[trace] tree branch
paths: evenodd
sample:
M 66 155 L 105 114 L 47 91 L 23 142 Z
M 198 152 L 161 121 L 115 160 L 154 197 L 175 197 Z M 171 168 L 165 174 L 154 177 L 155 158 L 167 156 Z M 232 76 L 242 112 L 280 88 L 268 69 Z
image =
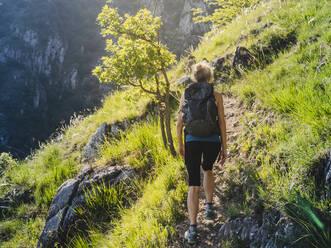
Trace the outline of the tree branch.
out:
M 140 83 L 139 87 L 140 85 L 141 89 L 147 93 L 155 95 L 158 95 L 157 92 L 146 89 L 143 85 L 142 81 L 140 79 L 139 83 Z

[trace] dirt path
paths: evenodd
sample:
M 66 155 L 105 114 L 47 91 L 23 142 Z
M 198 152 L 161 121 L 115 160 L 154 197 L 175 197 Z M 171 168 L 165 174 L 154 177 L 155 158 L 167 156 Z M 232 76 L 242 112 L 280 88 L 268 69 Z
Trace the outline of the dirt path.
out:
M 200 192 L 200 199 L 198 219 L 198 241 L 196 245 L 192 246 L 188 245 L 184 238 L 184 232 L 188 229 L 189 225 L 187 218 L 177 226 L 178 235 L 167 248 L 174 248 L 197 247 L 201 248 L 212 247 L 220 247 L 220 241 L 218 237 L 218 232 L 224 221 L 222 217 L 222 213 L 225 206 L 221 203 L 222 187 L 220 177 L 223 175 L 222 168 L 216 164 L 214 168 L 215 184 L 214 207 L 218 216 L 212 221 L 204 220 L 205 210 L 205 199 L 202 186 Z M 240 130 L 240 124 L 239 120 L 243 117 L 245 110 L 241 108 L 239 102 L 234 97 L 228 96 L 223 97 L 224 102 L 227 131 L 227 135 L 228 147 L 233 146 L 237 141 Z M 234 163 L 233 154 L 230 153 L 226 162 L 225 166 Z

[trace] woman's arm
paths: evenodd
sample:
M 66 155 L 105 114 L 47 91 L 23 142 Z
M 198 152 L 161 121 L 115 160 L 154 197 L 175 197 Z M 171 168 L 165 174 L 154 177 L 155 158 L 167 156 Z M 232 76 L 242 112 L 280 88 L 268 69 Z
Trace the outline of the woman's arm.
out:
M 226 129 L 226 125 L 224 113 L 224 108 L 223 99 L 221 93 L 215 92 L 216 97 L 217 101 L 218 110 L 219 122 L 220 132 L 221 130 L 222 149 L 220 155 L 218 159 L 218 163 L 220 160 L 223 165 L 225 161 L 227 156 L 227 144 Z
M 183 126 L 182 113 L 181 109 L 183 104 L 184 99 L 182 95 L 180 102 L 180 104 L 178 114 L 178 118 L 176 124 L 177 135 L 178 145 L 178 151 L 181 156 L 184 157 L 184 147 L 182 134 Z
M 179 110 L 178 117 L 176 124 L 177 133 L 178 147 L 178 151 L 181 156 L 184 157 L 184 147 L 182 133 L 183 125 L 182 116 L 182 112 L 180 111 Z

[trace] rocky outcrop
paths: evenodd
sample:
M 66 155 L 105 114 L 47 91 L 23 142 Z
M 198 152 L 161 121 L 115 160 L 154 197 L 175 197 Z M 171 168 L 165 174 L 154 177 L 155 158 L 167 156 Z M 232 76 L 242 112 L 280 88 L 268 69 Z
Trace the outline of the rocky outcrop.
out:
M 106 137 L 109 137 L 111 133 L 111 128 L 112 126 L 106 123 L 103 123 L 97 130 L 93 135 L 88 144 L 84 147 L 82 155 L 82 162 L 86 163 L 87 162 L 92 162 L 98 155 L 99 150 L 100 146 L 104 144 Z
M 227 56 L 218 58 L 211 62 L 211 65 L 214 69 L 214 77 L 219 83 L 223 83 L 228 82 L 231 72 L 230 58 L 232 58 L 229 55 Z
M 257 248 L 262 247 L 268 248 L 287 247 L 287 248 L 294 247 L 302 247 L 300 248 L 310 247 L 309 245 L 305 246 L 302 242 L 293 245 L 294 241 L 296 240 L 300 233 L 299 229 L 290 221 L 276 213 L 263 213 L 263 216 L 249 216 L 235 219 L 227 222 L 220 228 L 219 233 L 219 237 L 223 240 L 235 240 L 240 241 L 245 243 L 245 247 L 253 248 Z
M 87 144 L 83 149 L 82 158 L 82 163 L 87 163 L 94 162 L 97 157 L 98 157 L 100 148 L 105 142 L 107 138 L 113 137 L 116 139 L 120 138 L 120 134 L 121 132 L 129 129 L 133 123 L 136 123 L 146 119 L 149 120 L 152 118 L 152 113 L 156 113 L 155 104 L 151 102 L 147 108 L 145 113 L 140 116 L 111 124 L 105 123 L 107 122 L 102 123 L 95 133 L 93 134 L 91 138 Z
M 180 78 L 176 83 L 177 86 L 186 86 L 194 82 L 190 76 L 184 76 Z
M 45 140 L 59 125 L 68 121 L 73 113 L 82 111 L 99 105 L 105 92 L 97 80 L 90 77 L 92 69 L 103 52 L 104 43 L 99 34 L 99 30 L 95 20 L 102 7 L 106 1 L 75 0 L 70 2 L 63 0 L 44 1 L 40 0 L 29 1 L 21 0 L 16 1 L 4 0 L 1 2 L 0 29 L 0 143 L 0 152 L 10 152 L 15 156 L 24 157 L 34 148 L 38 146 L 39 141 Z
M 254 59 L 254 57 L 252 54 L 247 48 L 238 46 L 236 49 L 232 65 L 235 70 L 239 72 L 245 71 L 243 70 L 253 64 Z
M 46 223 L 39 239 L 37 247 L 55 247 L 55 244 L 63 246 L 68 237 L 72 235 L 73 226 L 81 219 L 76 210 L 86 205 L 86 195 L 90 195 L 93 194 L 92 187 L 109 188 L 122 183 L 128 185 L 135 175 L 133 169 L 129 166 L 114 166 L 112 167 L 95 168 L 89 167 L 85 167 L 76 178 L 70 179 L 61 185 L 61 186 L 56 193 L 52 202 L 46 219 Z
M 160 0 L 156 1 L 152 0 L 137 0 L 134 4 L 130 1 L 114 0 L 114 5 L 119 7 L 122 12 L 134 9 L 134 11 L 141 8 L 146 8 L 153 12 L 158 16 L 160 16 L 164 24 L 160 32 L 161 40 L 166 43 L 170 50 L 179 56 L 182 55 L 189 46 L 196 46 L 200 38 L 205 32 L 209 31 L 209 24 L 195 24 L 192 18 L 193 16 L 192 8 L 200 8 L 205 11 L 212 11 L 202 0 L 184 0 L 180 1 L 176 0 Z
M 17 156 L 24 157 L 42 141 L 47 139 L 51 133 L 55 131 L 59 124 L 68 121 L 74 112 L 78 112 L 98 106 L 101 102 L 103 95 L 113 89 L 100 84 L 95 78 L 91 77 L 91 72 L 104 52 L 104 42 L 99 33 L 99 28 L 96 23 L 96 19 L 106 1 L 86 0 L 54 0 L 50 1 L 38 0 L 31 1 L 21 0 L 14 1 L 8 0 L 2 0 L 0 20 L 1 24 L 0 33 L 0 152 L 10 152 Z M 161 16 L 164 23 L 161 33 L 161 39 L 174 52 L 178 55 L 183 54 L 186 48 L 197 43 L 201 35 L 208 30 L 208 25 L 193 24 L 191 8 L 200 7 L 206 10 L 205 3 L 201 0 L 197 1 L 189 0 L 180 1 L 172 0 L 157 1 L 156 14 Z M 153 11 L 155 7 L 155 0 L 126 1 L 114 0 L 113 5 L 119 8 L 122 13 L 136 11 L 140 8 L 147 8 Z

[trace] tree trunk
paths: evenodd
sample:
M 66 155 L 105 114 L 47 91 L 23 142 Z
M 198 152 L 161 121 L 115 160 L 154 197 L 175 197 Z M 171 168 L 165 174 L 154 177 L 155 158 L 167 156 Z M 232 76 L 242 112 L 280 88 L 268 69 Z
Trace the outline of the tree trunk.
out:
M 160 83 L 158 77 L 158 75 L 155 75 L 155 80 L 157 88 L 156 93 L 157 91 L 157 104 L 159 115 L 162 138 L 165 149 L 168 149 L 167 143 L 167 139 L 165 131 L 164 120 L 164 110 L 162 107 L 163 98 L 162 97 L 160 91 Z
M 158 102 L 158 108 L 160 124 L 161 131 L 163 143 L 166 150 L 168 148 L 167 143 L 167 139 L 165 131 L 164 120 L 164 109 L 163 111 L 162 106 L 160 102 Z
M 176 156 L 176 152 L 174 147 L 173 142 L 171 130 L 171 125 L 170 116 L 171 112 L 170 109 L 170 98 L 169 100 L 170 94 L 170 83 L 167 76 L 165 69 L 163 69 L 162 72 L 166 82 L 165 102 L 165 121 L 167 137 L 168 141 L 168 145 L 173 156 Z

